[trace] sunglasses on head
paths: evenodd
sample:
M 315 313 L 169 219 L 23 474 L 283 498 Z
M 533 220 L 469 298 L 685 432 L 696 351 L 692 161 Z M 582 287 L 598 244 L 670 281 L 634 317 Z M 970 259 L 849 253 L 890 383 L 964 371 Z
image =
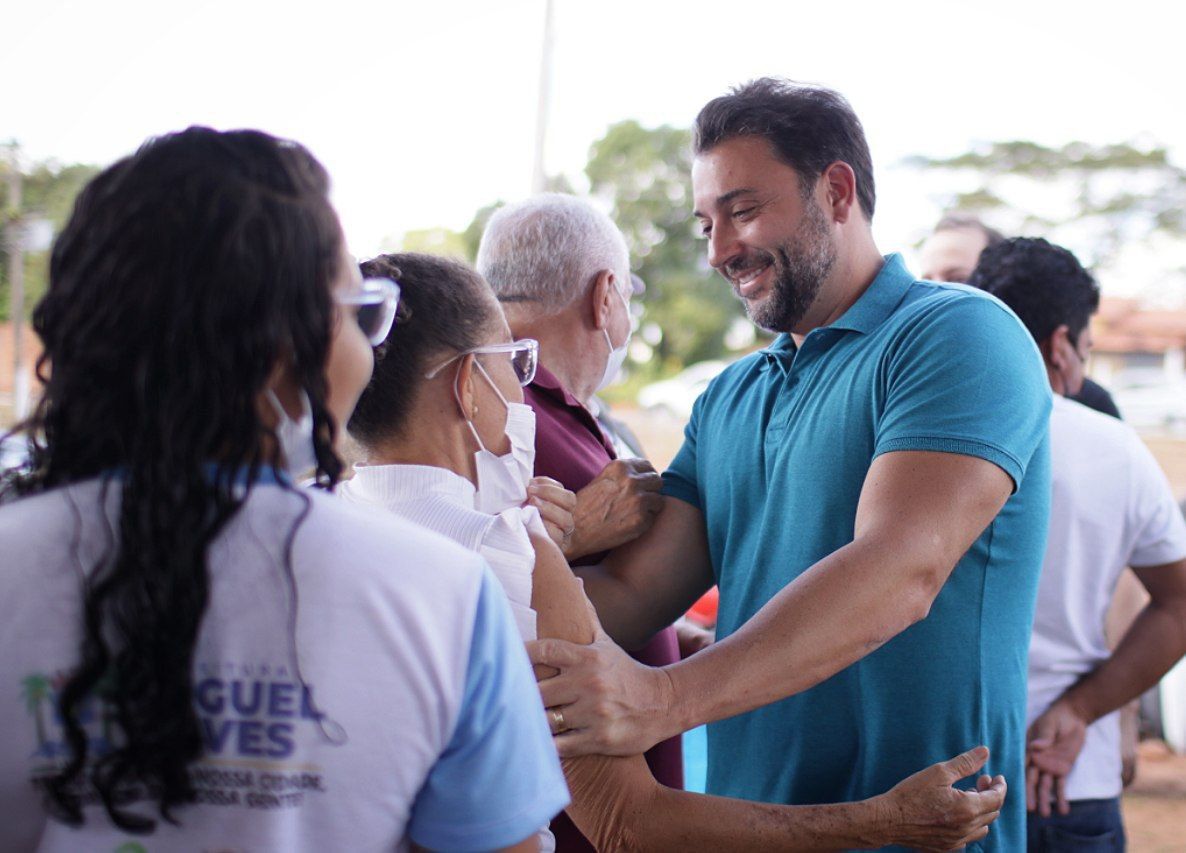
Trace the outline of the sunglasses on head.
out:
M 370 278 L 362 281 L 358 290 L 348 294 L 338 294 L 334 297 L 339 304 L 356 307 L 355 319 L 359 327 L 374 348 L 384 342 L 393 324 L 399 301 L 400 288 L 396 282 L 385 278 Z

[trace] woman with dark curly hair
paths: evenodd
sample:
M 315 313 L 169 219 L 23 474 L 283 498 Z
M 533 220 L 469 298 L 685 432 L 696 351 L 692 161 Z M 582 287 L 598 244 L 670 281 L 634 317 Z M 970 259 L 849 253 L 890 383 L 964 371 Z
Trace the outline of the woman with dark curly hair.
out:
M 293 475 L 312 472 L 319 487 L 332 488 L 343 468 L 333 445 L 373 368 L 371 346 L 389 330 L 399 290 L 388 280 L 361 281 L 345 247 L 323 168 L 303 147 L 259 133 L 192 129 L 155 140 L 102 173 L 85 188 L 52 254 L 49 289 L 33 318 L 46 350 L 38 366 L 45 393 L 23 430 L 34 440 L 29 466 L 6 486 L 0 521 L 0 849 L 115 850 L 132 835 L 148 834 L 151 849 L 377 850 L 408 847 L 536 849 L 535 831 L 568 801 L 526 659 L 502 591 L 477 556 L 411 525 L 293 485 Z

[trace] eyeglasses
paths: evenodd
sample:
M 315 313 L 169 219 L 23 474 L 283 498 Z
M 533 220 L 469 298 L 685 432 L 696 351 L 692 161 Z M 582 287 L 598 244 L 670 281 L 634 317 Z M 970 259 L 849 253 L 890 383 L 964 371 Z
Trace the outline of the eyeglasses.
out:
M 375 348 L 384 342 L 393 324 L 399 300 L 400 288 L 396 282 L 385 278 L 370 278 L 362 281 L 360 288 L 356 291 L 348 294 L 335 294 L 336 301 L 342 305 L 357 306 L 355 319 L 360 329 Z
M 525 386 L 531 383 L 535 376 L 538 363 L 538 340 L 525 338 L 513 342 L 480 346 L 459 353 L 425 374 L 425 379 L 432 379 L 449 365 L 468 354 L 489 354 L 508 353 L 511 358 L 511 365 L 521 386 Z

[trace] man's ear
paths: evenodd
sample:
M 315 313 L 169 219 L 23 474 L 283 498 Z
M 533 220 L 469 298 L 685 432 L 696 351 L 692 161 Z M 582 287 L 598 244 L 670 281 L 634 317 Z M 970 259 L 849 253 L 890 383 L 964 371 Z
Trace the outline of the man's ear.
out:
M 846 223 L 860 205 L 857 196 L 857 180 L 854 171 L 849 164 L 842 161 L 835 161 L 825 168 L 820 179 L 823 183 L 826 194 L 826 202 L 825 213 L 830 213 L 832 221 L 838 224 Z
M 1040 350 L 1044 358 L 1051 367 L 1061 369 L 1067 366 L 1074 347 L 1070 339 L 1069 328 L 1065 323 L 1057 327 L 1040 346 Z
M 459 361 L 455 380 L 456 384 L 455 400 L 459 408 L 460 414 L 466 419 L 472 421 L 477 413 L 477 408 L 474 383 L 476 378 L 475 360 L 476 355 L 471 353 L 462 357 Z
M 612 289 L 617 286 L 614 272 L 607 269 L 598 272 L 589 291 L 587 315 L 594 329 L 603 330 L 607 327 L 612 309 Z

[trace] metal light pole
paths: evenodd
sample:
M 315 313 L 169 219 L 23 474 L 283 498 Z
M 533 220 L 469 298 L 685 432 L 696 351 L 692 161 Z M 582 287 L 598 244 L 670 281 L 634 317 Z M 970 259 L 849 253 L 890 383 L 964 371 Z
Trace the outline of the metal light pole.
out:
M 532 183 L 532 193 L 540 193 L 546 189 L 547 175 L 544 166 L 544 155 L 546 143 L 551 97 L 552 59 L 554 35 L 553 18 L 553 0 L 546 0 L 543 42 L 541 56 Z
M 7 185 L 8 205 L 8 223 L 5 229 L 9 264 L 8 278 L 10 287 L 10 320 L 13 330 L 13 405 L 15 419 L 19 422 L 27 415 L 28 403 L 28 382 L 24 372 L 23 353 L 24 297 L 23 261 L 24 243 L 24 220 L 21 213 L 22 203 L 22 179 L 18 145 L 13 141 L 9 146 Z

